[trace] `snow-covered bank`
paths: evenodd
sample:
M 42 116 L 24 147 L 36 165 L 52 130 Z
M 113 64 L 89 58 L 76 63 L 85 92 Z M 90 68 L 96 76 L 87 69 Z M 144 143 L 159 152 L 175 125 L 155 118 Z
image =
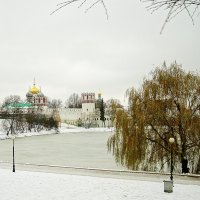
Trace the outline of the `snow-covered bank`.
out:
M 79 127 L 71 125 L 69 125 L 62 123 L 58 130 L 58 132 L 57 133 L 54 129 L 47 131 L 44 130 L 39 132 L 33 132 L 35 131 L 25 133 L 21 133 L 15 136 L 18 137 L 24 137 L 40 135 L 46 135 L 58 133 L 71 133 L 88 132 L 113 132 L 113 127 L 109 128 L 87 128 Z M 8 139 L 9 137 L 3 131 L 1 127 L 0 128 L 0 140 L 3 139 Z
M 113 127 L 107 128 L 108 127 L 104 128 L 88 128 L 78 127 L 70 125 L 71 126 L 64 124 L 63 123 L 59 129 L 60 134 L 61 133 L 65 133 L 70 132 L 70 133 L 75 132 L 113 132 L 114 130 L 114 128 Z
M 39 172 L 33 172 L 17 171 L 16 173 L 12 173 L 11 170 L 0 169 L 0 175 L 1 179 L 0 184 L 0 199 L 3 200 L 26 200 L 24 199 L 33 200 L 102 200 L 153 200 L 151 199 L 158 200 L 181 200 L 191 200 L 198 199 L 200 195 L 200 186 L 195 185 L 175 184 L 173 193 L 164 193 L 164 189 L 163 182 L 153 182 L 134 180 L 128 180 L 105 178 L 60 174 L 43 173 Z

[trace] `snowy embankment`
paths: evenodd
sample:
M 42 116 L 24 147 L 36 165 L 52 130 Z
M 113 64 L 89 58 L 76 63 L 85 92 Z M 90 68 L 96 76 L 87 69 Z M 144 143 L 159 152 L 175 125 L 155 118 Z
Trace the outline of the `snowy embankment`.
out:
M 69 125 L 62 123 L 58 130 L 58 132 L 57 133 L 54 129 L 47 131 L 44 130 L 39 132 L 33 132 L 35 131 L 29 132 L 21 133 L 15 136 L 18 137 L 25 137 L 29 136 L 44 135 L 60 133 L 70 133 L 87 132 L 111 132 L 113 131 L 113 127 L 109 128 L 87 128 L 79 127 L 71 125 Z M 0 140 L 3 139 L 7 139 L 9 138 L 3 130 L 2 129 L 0 124 Z
M 1 179 L 0 184 L 0 200 L 11 200 L 9 199 L 17 200 L 64 200 L 153 200 L 181 200 L 194 200 L 199 198 L 200 194 L 200 186 L 195 185 L 175 184 L 173 193 L 164 193 L 164 187 L 163 182 L 150 182 L 146 181 L 105 178 L 82 176 L 71 175 L 61 174 L 56 174 L 36 172 L 32 172 L 18 171 L 15 173 L 11 172 L 11 170 L 0 169 L 0 175 Z

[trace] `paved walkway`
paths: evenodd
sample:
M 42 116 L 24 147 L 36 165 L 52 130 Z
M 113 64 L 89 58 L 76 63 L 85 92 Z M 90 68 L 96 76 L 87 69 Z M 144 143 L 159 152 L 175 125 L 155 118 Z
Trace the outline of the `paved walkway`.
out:
M 18 170 L 29 171 L 35 171 L 48 173 L 69 174 L 85 176 L 102 177 L 121 179 L 134 180 L 138 180 L 158 182 L 163 182 L 163 180 L 169 180 L 170 175 L 168 174 L 153 173 L 147 172 L 141 172 L 125 170 L 114 170 L 108 169 L 86 168 L 81 167 L 59 166 L 53 165 L 49 166 L 45 165 L 29 164 L 16 164 L 16 173 Z M 191 185 L 200 185 L 200 175 L 196 175 L 190 174 L 186 175 L 174 174 L 174 183 L 184 184 Z M 0 168 L 4 168 L 9 169 L 12 171 L 12 163 L 4 163 L 0 162 Z

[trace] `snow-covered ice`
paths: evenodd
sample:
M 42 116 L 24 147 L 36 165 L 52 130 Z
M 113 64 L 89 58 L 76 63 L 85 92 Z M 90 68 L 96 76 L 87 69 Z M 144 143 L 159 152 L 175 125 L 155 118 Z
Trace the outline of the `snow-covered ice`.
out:
M 14 173 L 9 170 L 4 169 L 0 169 L 0 175 L 1 179 L 0 184 L 0 199 L 3 200 L 69 200 L 173 200 L 197 200 L 200 196 L 200 186 L 196 185 L 175 184 L 173 193 L 164 193 L 164 187 L 163 182 L 153 182 L 134 180 L 127 180 L 121 179 L 107 178 L 83 176 L 60 174 L 46 173 L 36 172 L 18 171 Z

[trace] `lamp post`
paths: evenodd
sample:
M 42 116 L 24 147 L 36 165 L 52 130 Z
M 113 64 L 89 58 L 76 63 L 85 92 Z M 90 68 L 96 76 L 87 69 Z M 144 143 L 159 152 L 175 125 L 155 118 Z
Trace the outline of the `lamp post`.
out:
M 12 119 L 11 124 L 11 133 L 10 137 L 12 140 L 12 145 L 13 143 L 12 147 L 12 151 L 13 165 L 13 170 L 11 171 L 15 172 L 15 138 L 14 131 L 13 127 L 15 118 L 15 111 L 13 111 Z
M 13 172 L 15 172 L 15 135 L 12 134 L 10 137 L 11 138 L 13 142 L 11 143 L 13 144 L 12 148 L 12 152 L 13 164 Z
M 172 182 L 173 180 L 173 157 L 172 144 L 173 144 L 175 140 L 172 136 L 171 138 L 169 138 L 170 147 L 171 159 L 171 170 L 170 171 L 171 173 L 170 178 Z

